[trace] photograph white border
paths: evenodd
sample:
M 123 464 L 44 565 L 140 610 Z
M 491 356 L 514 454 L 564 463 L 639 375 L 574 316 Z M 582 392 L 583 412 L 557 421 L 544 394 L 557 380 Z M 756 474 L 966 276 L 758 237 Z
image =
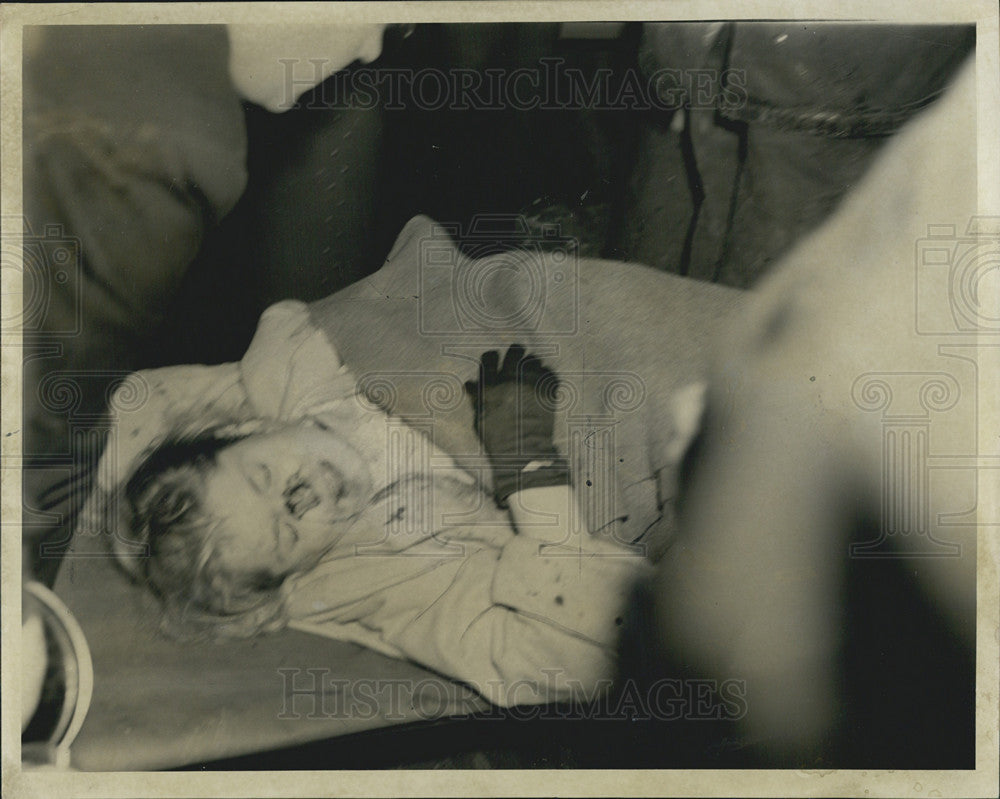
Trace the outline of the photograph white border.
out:
M 3 668 L 3 791 L 5 796 L 71 797 L 234 796 L 560 795 L 565 796 L 996 796 L 998 783 L 998 631 L 1000 627 L 997 569 L 996 529 L 980 526 L 978 584 L 977 770 L 971 771 L 730 770 L 620 771 L 595 770 L 332 772 L 118 773 L 21 771 L 17 708 L 19 703 L 19 636 L 21 555 L 18 537 L 10 531 L 19 524 L 21 488 L 19 470 L 3 468 L 2 606 Z M 349 3 L 5 4 L 0 10 L 0 86 L 2 190 L 3 217 L 21 217 L 21 44 L 24 25 L 60 24 L 277 23 L 558 21 L 750 19 L 795 19 L 977 24 L 979 214 L 1000 215 L 1000 72 L 998 16 L 996 2 L 888 2 L 881 0 L 838 2 L 731 2 L 675 0 L 668 2 L 445 2 Z M 20 459 L 20 358 L 7 356 L 18 347 L 17 335 L 4 336 L 2 446 L 4 461 Z M 980 429 L 981 452 L 995 446 L 998 416 L 996 404 L 986 406 Z M 1000 485 L 980 474 L 980 502 L 996 507 L 1000 501 Z M 981 397 L 1000 397 L 997 375 L 987 375 L 981 388 L 997 389 Z M 4 292 L 13 291 L 11 270 L 3 269 Z

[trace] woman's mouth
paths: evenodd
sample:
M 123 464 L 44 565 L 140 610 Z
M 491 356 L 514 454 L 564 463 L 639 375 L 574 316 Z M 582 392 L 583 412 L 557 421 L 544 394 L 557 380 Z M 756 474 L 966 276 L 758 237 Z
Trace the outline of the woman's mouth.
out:
M 319 495 L 309 481 L 296 476 L 287 488 L 285 494 L 285 504 L 288 510 L 295 518 L 300 519 L 310 510 L 318 506 L 321 502 Z
M 339 505 L 344 499 L 348 497 L 349 492 L 346 481 L 342 472 L 338 469 L 329 461 L 321 460 L 319 465 L 324 485 L 326 486 L 328 495 L 334 503 Z

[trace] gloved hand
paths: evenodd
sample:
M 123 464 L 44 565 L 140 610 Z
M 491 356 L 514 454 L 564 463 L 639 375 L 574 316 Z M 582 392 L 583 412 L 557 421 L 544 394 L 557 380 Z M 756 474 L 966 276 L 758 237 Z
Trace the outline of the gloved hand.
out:
M 511 345 L 501 365 L 499 352 L 492 350 L 482 354 L 479 380 L 466 382 L 465 387 L 473 403 L 475 429 L 489 455 L 494 474 L 494 490 L 498 501 L 502 503 L 514 492 L 528 488 L 569 484 L 569 469 L 553 444 L 554 411 L 540 399 L 546 394 L 553 395 L 559 386 L 558 377 L 535 356 L 526 354 L 523 345 Z

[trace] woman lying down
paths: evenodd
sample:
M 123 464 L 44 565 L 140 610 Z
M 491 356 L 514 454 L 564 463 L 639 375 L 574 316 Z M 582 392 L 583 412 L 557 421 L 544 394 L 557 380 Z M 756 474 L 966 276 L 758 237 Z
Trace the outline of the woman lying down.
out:
M 419 431 L 401 425 L 356 392 L 356 382 L 300 302 L 283 302 L 268 309 L 242 362 L 214 367 L 176 367 L 137 373 L 118 390 L 118 396 L 146 396 L 137 413 L 119 413 L 116 446 L 118 477 L 106 477 L 98 498 L 103 510 L 119 520 L 112 539 L 121 565 L 161 599 L 167 629 L 217 637 L 244 637 L 288 627 L 359 643 L 394 657 L 405 658 L 465 683 L 494 703 L 502 706 L 593 698 L 613 674 L 616 640 L 630 587 L 650 563 L 608 539 L 572 529 L 570 471 L 553 444 L 554 415 L 541 396 L 555 389 L 558 377 L 519 346 L 483 353 L 478 379 L 465 384 L 475 408 L 475 427 L 494 472 L 493 497 Z

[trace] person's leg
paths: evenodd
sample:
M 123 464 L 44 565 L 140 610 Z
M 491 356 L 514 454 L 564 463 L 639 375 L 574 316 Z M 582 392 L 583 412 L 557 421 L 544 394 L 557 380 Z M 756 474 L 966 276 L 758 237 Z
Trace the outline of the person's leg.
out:
M 734 186 L 733 217 L 713 280 L 735 286 L 750 287 L 795 243 L 825 220 L 862 178 L 882 144 L 906 122 L 942 92 L 975 42 L 972 26 L 819 24 L 735 24 L 725 64 L 730 71 L 729 82 L 738 81 L 742 91 L 739 101 L 719 108 L 722 120 L 744 126 L 745 158 Z
M 906 26 L 835 24 L 746 23 L 718 24 L 665 23 L 645 25 L 639 61 L 664 110 L 655 112 L 661 124 L 647 127 L 626 205 L 622 246 L 626 258 L 695 277 L 740 287 L 752 286 L 796 241 L 824 221 L 865 172 L 883 141 L 942 91 L 975 42 L 971 26 Z M 684 120 L 669 117 L 684 108 Z
M 724 284 L 745 288 L 752 286 L 793 244 L 827 218 L 839 201 L 862 178 L 884 138 L 829 138 L 750 125 L 747 132 L 747 153 L 735 190 L 734 215 L 711 279 Z

